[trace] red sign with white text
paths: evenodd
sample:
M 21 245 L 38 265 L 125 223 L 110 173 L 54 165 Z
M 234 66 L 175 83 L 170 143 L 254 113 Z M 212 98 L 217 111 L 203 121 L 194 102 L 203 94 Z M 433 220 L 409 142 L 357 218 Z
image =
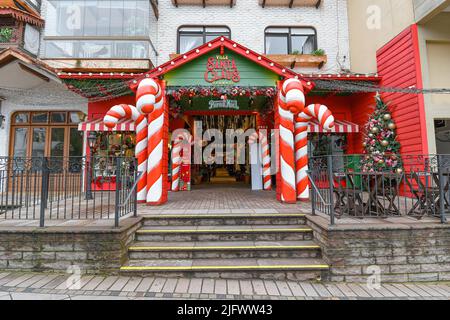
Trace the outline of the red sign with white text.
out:
M 240 74 L 237 67 L 236 63 L 234 59 L 229 59 L 228 55 L 218 55 L 214 57 L 210 57 L 207 61 L 206 71 L 204 77 L 205 81 L 216 84 L 227 84 L 238 83 L 240 80 Z

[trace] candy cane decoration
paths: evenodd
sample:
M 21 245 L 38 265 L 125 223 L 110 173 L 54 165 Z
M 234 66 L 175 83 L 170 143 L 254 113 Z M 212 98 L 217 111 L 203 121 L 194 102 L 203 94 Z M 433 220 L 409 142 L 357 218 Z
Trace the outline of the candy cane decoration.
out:
M 189 132 L 185 130 L 179 130 L 182 132 L 178 133 L 176 130 L 173 134 L 175 137 L 173 141 L 172 154 L 172 183 L 171 190 L 175 192 L 179 191 L 180 185 L 180 168 L 181 164 L 190 161 L 190 151 L 192 138 Z
M 263 168 L 263 184 L 264 190 L 270 190 L 272 189 L 271 178 L 271 161 L 270 157 L 269 146 L 267 136 L 267 130 L 259 130 L 259 136 L 261 151 L 262 162 Z
M 331 130 L 334 126 L 334 118 L 330 110 L 326 106 L 318 104 L 312 104 L 307 107 L 296 117 L 295 130 L 295 149 L 296 169 L 297 197 L 302 201 L 309 200 L 309 185 L 307 173 L 308 167 L 308 157 L 307 138 L 309 122 L 313 118 L 318 119 L 324 130 Z
M 305 98 L 303 92 L 303 87 L 301 83 L 298 79 L 287 79 L 283 84 L 278 96 L 279 129 L 280 139 L 280 157 L 281 179 L 281 200 L 284 202 L 295 202 L 297 197 L 296 192 L 295 161 L 294 158 L 294 114 L 300 113 L 304 108 Z
M 114 106 L 108 111 L 104 117 L 104 124 L 109 128 L 114 128 L 121 119 L 131 119 L 135 122 L 136 132 L 136 140 L 135 153 L 138 163 L 138 171 L 142 174 L 137 185 L 137 202 L 146 202 L 147 186 L 147 137 L 148 131 L 147 122 L 147 118 L 138 111 L 136 107 L 130 105 L 123 104 Z
M 138 86 L 136 98 L 137 98 L 137 109 L 144 114 L 148 115 L 148 139 L 147 182 L 147 204 L 161 204 L 163 200 L 163 136 L 164 114 L 164 97 L 160 84 L 153 79 L 143 79 Z
M 267 130 L 262 129 L 256 132 L 249 136 L 249 144 L 256 143 L 259 141 L 260 159 L 262 166 L 263 190 L 271 190 L 271 166 L 269 148 L 267 137 Z

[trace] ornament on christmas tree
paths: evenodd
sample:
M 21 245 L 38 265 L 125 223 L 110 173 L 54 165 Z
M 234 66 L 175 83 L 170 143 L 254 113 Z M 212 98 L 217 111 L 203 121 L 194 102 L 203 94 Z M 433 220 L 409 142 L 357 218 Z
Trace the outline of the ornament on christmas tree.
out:
M 389 111 L 388 106 L 382 101 L 381 96 L 377 95 L 376 98 L 376 106 L 365 127 L 366 135 L 363 141 L 364 153 L 366 155 L 361 161 L 361 168 L 363 172 L 379 172 L 388 171 L 400 174 L 403 173 L 401 157 L 398 155 L 400 151 L 400 145 L 396 138 L 396 126 Z
M 388 128 L 391 130 L 395 130 L 396 128 L 396 127 L 395 123 L 392 122 L 388 124 Z

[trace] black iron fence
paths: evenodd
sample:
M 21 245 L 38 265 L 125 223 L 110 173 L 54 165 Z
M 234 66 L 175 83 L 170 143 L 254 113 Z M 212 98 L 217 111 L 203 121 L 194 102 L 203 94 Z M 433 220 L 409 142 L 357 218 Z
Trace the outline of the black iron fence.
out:
M 34 157 L 30 158 L 16 157 L 0 157 L 0 219 L 21 220 L 39 220 L 39 224 L 42 228 L 47 220 L 91 220 L 110 219 L 115 221 L 115 225 L 119 226 L 119 219 L 126 215 L 136 213 L 137 208 L 136 195 L 136 187 L 138 176 L 136 159 L 132 158 L 112 157 L 96 157 L 71 157 L 67 158 L 55 157 Z
M 425 217 L 435 217 L 440 219 L 442 223 L 446 223 L 446 215 L 450 213 L 450 155 L 401 155 L 403 166 L 401 170 L 378 172 L 366 172 L 361 167 L 365 155 L 345 155 L 343 156 L 334 156 L 314 157 L 310 158 L 309 169 L 308 173 L 311 185 L 311 195 L 313 214 L 318 211 L 329 215 L 331 224 L 335 224 L 335 219 L 347 217 L 363 218 L 374 217 L 385 218 L 406 216 L 421 219 Z

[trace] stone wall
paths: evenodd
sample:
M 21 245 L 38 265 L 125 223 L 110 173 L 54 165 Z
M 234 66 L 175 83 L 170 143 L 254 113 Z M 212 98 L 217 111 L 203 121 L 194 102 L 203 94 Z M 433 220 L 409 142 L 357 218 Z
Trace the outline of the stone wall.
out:
M 326 219 L 316 216 L 308 216 L 308 225 L 313 229 L 315 241 L 322 247 L 322 254 L 324 259 L 330 266 L 330 281 L 360 282 L 367 282 L 369 276 L 373 274 L 368 267 L 373 266 L 378 266 L 381 273 L 381 282 L 450 281 L 450 225 L 418 223 L 410 224 L 391 224 L 387 223 L 373 225 L 367 224 L 330 227 Z
M 17 227 L 0 229 L 0 270 L 40 271 L 65 272 L 70 265 L 77 265 L 83 273 L 100 274 L 113 274 L 118 273 L 120 266 L 127 260 L 127 247 L 134 239 L 135 232 L 142 224 L 142 218 L 129 218 L 121 222 L 121 227 L 116 229 L 111 227 L 55 227 L 43 228 Z

